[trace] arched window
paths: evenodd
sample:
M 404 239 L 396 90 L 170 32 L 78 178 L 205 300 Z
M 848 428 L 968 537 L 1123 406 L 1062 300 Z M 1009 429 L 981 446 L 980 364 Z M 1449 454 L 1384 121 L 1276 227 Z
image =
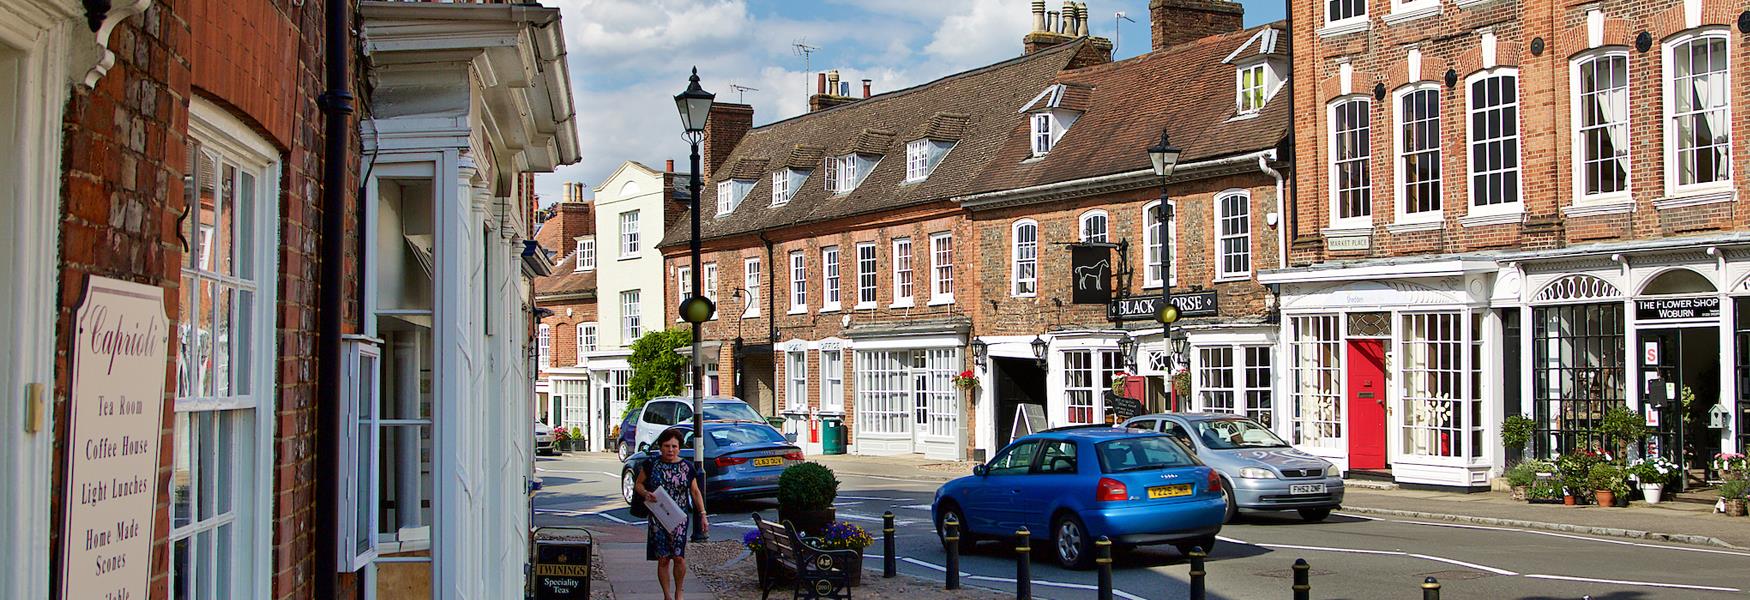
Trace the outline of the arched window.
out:
M 1030 220 L 1022 220 L 1014 223 L 1012 227 L 1012 295 L 1019 297 L 1030 297 L 1037 295 L 1037 273 L 1038 229 L 1037 222 Z
M 1099 242 L 1103 243 L 1108 241 L 1108 216 L 1106 211 L 1097 209 L 1085 212 L 1080 218 L 1079 223 L 1080 239 L 1084 242 Z

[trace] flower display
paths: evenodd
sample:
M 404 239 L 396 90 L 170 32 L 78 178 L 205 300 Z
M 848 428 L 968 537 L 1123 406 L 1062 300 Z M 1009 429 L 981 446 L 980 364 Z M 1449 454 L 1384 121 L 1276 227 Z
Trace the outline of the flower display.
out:
M 758 551 L 761 549 L 760 538 L 760 532 L 756 529 L 745 532 L 741 541 L 744 546 L 751 551 Z
M 961 372 L 954 376 L 953 381 L 954 385 L 962 389 L 970 389 L 974 388 L 978 385 L 978 381 L 973 371 L 969 369 Z
M 1659 455 L 1652 455 L 1647 457 L 1635 459 L 1628 464 L 1627 471 L 1631 477 L 1642 484 L 1669 484 L 1680 471 L 1680 467 L 1674 462 Z
M 828 525 L 820 537 L 819 545 L 828 549 L 847 549 L 860 551 L 873 543 L 873 538 L 866 530 L 859 526 L 846 521 L 838 521 Z

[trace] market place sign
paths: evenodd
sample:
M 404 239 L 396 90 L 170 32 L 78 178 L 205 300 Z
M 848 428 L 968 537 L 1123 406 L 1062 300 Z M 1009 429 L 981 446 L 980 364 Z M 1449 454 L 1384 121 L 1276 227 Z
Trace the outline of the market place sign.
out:
M 70 393 L 64 514 L 60 537 L 62 549 L 59 573 L 63 598 L 145 600 L 149 594 L 156 496 L 170 324 L 165 316 L 162 288 L 94 276 L 89 278 L 83 304 L 77 312 L 72 352 L 73 370 Z
M 1153 319 L 1163 299 L 1159 296 L 1148 296 L 1116 299 L 1107 304 L 1107 319 L 1121 321 Z M 1171 303 L 1178 308 L 1180 317 L 1214 316 L 1218 314 L 1217 293 L 1212 290 L 1208 291 L 1177 294 L 1171 296 Z
M 1693 297 L 1642 299 L 1635 300 L 1637 321 L 1657 321 L 1704 318 L 1717 318 L 1720 314 L 1720 299 L 1716 296 L 1699 296 Z

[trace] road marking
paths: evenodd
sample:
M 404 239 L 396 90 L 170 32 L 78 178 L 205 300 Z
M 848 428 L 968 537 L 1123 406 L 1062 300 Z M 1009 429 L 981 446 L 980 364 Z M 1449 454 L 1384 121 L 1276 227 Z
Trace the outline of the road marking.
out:
M 905 501 L 909 499 L 903 498 L 878 497 L 854 496 L 840 495 L 838 498 L 854 500 L 873 501 Z
M 1516 576 L 1520 574 L 1513 571 L 1472 563 L 1430 555 L 1412 553 L 1407 556 L 1456 565 L 1478 570 L 1487 571 L 1498 575 L 1511 576 Z
M 916 504 L 910 505 L 898 506 L 897 508 L 926 511 L 932 511 L 933 507 L 928 504 Z
M 1036 586 L 1056 587 L 1068 589 L 1087 590 L 1098 590 L 1097 586 L 1093 585 L 1070 583 L 1038 579 L 1033 579 L 1032 584 Z M 965 579 L 1015 584 L 1017 580 L 1010 578 L 976 575 L 961 571 L 960 576 Z M 942 566 L 908 557 L 901 557 L 901 561 L 927 568 L 942 573 L 947 574 L 947 569 Z M 1114 595 L 1129 600 L 1145 600 L 1145 599 L 1115 588 L 1113 589 Z M 881 558 L 881 556 L 865 554 L 865 559 L 872 558 Z
M 1623 540 L 1602 538 L 1557 532 L 1517 528 L 1454 523 L 1401 520 L 1393 520 L 1389 522 L 1439 527 L 1513 532 L 1618 545 L 1642 547 L 1736 556 L 1750 556 L 1750 552 L 1744 552 L 1710 548 L 1691 547 L 1656 544 Z
M 853 506 L 862 504 L 862 501 L 844 502 L 836 502 L 836 501 L 832 504 L 836 507 L 847 506 Z
M 1255 545 L 1238 539 L 1217 535 L 1216 538 L 1218 540 L 1230 543 L 1242 545 Z
M 1601 579 L 1539 574 L 1528 574 L 1523 577 L 1530 578 L 1582 582 L 1654 587 L 1711 591 L 1734 592 L 1740 592 L 1739 588 L 1681 584 L 1624 580 Z
M 1405 556 L 1406 553 L 1398 551 L 1389 551 L 1311 546 L 1282 544 L 1260 543 L 1254 544 L 1263 547 L 1305 550 L 1382 555 L 1388 555 Z
M 1387 519 L 1376 517 L 1343 512 L 1337 512 L 1338 515 L 1372 521 L 1386 521 Z

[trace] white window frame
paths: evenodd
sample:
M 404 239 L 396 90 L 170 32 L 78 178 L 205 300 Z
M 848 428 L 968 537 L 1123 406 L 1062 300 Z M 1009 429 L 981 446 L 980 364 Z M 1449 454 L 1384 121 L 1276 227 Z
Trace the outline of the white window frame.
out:
M 539 371 L 546 371 L 550 369 L 552 365 L 552 355 L 551 344 L 552 340 L 551 325 L 543 323 L 538 326 L 537 339 L 537 363 Z
M 1104 209 L 1094 209 L 1084 212 L 1078 219 L 1078 239 L 1083 242 L 1106 243 L 1111 239 L 1109 214 Z
M 620 250 L 618 259 L 625 260 L 638 258 L 641 249 L 640 238 L 640 217 L 638 209 L 620 212 L 618 217 L 620 240 Z
M 785 404 L 787 413 L 806 413 L 808 409 L 808 378 L 807 355 L 806 350 L 796 350 L 786 352 L 785 375 L 786 383 Z
M 790 288 L 790 305 L 789 314 L 801 314 L 807 312 L 807 277 L 805 253 L 801 250 L 790 251 L 788 255 L 791 275 Z
M 1295 315 L 1287 317 L 1290 325 L 1289 360 L 1282 368 L 1288 369 L 1290 402 L 1287 416 L 1291 442 L 1301 448 L 1321 448 L 1327 451 L 1347 451 L 1346 412 L 1344 391 L 1345 343 L 1342 313 L 1312 315 Z
M 823 414 L 844 414 L 844 350 L 842 346 L 836 349 L 826 349 L 824 343 L 819 353 L 819 369 L 821 381 L 818 404 L 819 412 Z
M 878 298 L 878 254 L 875 243 L 871 242 L 856 243 L 857 261 L 856 275 L 857 279 L 857 302 L 854 309 L 859 310 L 872 309 L 876 307 Z
M 931 294 L 930 305 L 954 304 L 954 267 L 952 234 L 948 232 L 930 234 L 931 264 Z
M 1241 189 L 1230 189 L 1217 194 L 1212 202 L 1217 274 L 1216 282 L 1248 279 L 1253 271 L 1252 225 L 1254 220 L 1252 216 L 1253 210 L 1250 191 Z M 1244 250 L 1245 270 L 1229 270 L 1228 265 L 1229 253 L 1226 248 L 1226 240 L 1242 240 Z M 1225 200 L 1237 197 L 1243 199 L 1244 214 L 1227 214 Z M 1223 228 L 1229 221 L 1244 221 L 1244 233 L 1226 233 Z
M 1060 352 L 1062 363 L 1063 414 L 1057 422 L 1066 425 L 1102 423 L 1105 417 L 1104 391 L 1109 390 L 1115 374 L 1125 370 L 1119 351 L 1097 348 L 1078 348 Z M 1086 412 L 1088 420 L 1078 419 L 1078 409 Z
M 855 153 L 838 156 L 829 157 L 825 159 L 826 178 L 826 191 L 835 195 L 844 195 L 853 191 L 860 183 L 861 179 L 857 162 L 857 157 Z
M 771 174 L 771 196 L 772 194 L 771 206 L 781 206 L 787 204 L 791 196 L 789 187 L 790 169 L 785 169 L 776 171 Z
M 1029 136 L 1031 146 L 1032 156 L 1039 157 L 1048 154 L 1055 144 L 1055 118 L 1050 112 L 1037 112 L 1030 117 Z
M 737 209 L 751 191 L 757 180 L 735 179 L 730 179 L 718 182 L 717 193 L 717 216 L 723 216 L 731 213 Z
M 576 251 L 577 257 L 575 263 L 576 272 L 584 272 L 593 271 L 596 265 L 595 250 L 595 240 L 594 236 L 587 236 L 577 239 Z
M 1445 116 L 1437 82 L 1418 82 L 1399 89 L 1392 97 L 1394 164 L 1394 197 L 1395 224 L 1438 223 L 1443 219 L 1446 169 L 1444 163 L 1443 131 Z M 1438 208 L 1413 212 L 1409 211 L 1407 189 L 1409 185 L 1405 163 L 1410 153 L 1405 144 L 1403 101 L 1408 95 L 1426 91 L 1432 91 L 1436 115 L 1436 138 L 1431 150 L 1421 150 L 1418 154 L 1432 152 L 1439 176 L 1431 180 L 1438 191 L 1435 195 Z
M 1401 15 L 1406 19 L 1424 16 L 1420 13 L 1438 12 L 1441 0 L 1391 0 L 1391 16 Z
M 716 262 L 707 262 L 702 265 L 701 280 L 701 284 L 703 288 L 704 296 L 716 306 L 718 299 L 718 270 Z M 716 316 L 715 311 L 711 320 L 715 320 Z
M 1632 202 L 1633 152 L 1632 116 L 1634 112 L 1631 98 L 1633 77 L 1628 49 L 1620 47 L 1610 47 L 1580 54 L 1571 60 L 1569 66 L 1570 90 L 1570 119 L 1572 135 L 1572 176 L 1575 206 Z M 1596 92 L 1594 96 L 1619 92 L 1622 96 L 1622 114 L 1609 123 L 1588 128 L 1584 125 L 1583 111 L 1586 101 L 1582 88 L 1582 75 L 1584 70 L 1601 61 L 1620 59 L 1624 77 L 1624 85 L 1618 90 L 1614 88 Z M 1616 191 L 1593 194 L 1587 192 L 1588 162 L 1585 150 L 1587 130 L 1603 130 L 1608 137 L 1610 128 L 1621 130 L 1622 141 L 1613 160 L 1618 161 L 1624 179 L 1622 189 Z
M 910 183 L 924 180 L 928 176 L 932 142 L 927 139 L 920 139 L 909 142 L 906 147 L 906 171 L 905 182 Z
M 691 269 L 690 265 L 680 265 L 675 268 L 677 299 L 676 297 L 677 317 L 677 321 L 683 320 L 678 315 L 678 306 L 692 295 L 691 282 Z
M 1334 99 L 1327 107 L 1326 112 L 1330 162 L 1328 166 L 1328 193 L 1330 208 L 1330 221 L 1332 229 L 1358 229 L 1371 228 L 1373 221 L 1373 183 L 1372 163 L 1373 129 L 1371 121 L 1373 97 L 1362 95 L 1352 95 Z M 1342 215 L 1345 200 L 1343 194 L 1346 190 L 1340 187 L 1340 174 L 1344 163 L 1359 164 L 1367 179 L 1367 185 L 1353 189 L 1364 195 L 1366 213 L 1346 217 Z M 1362 128 L 1338 131 L 1338 111 L 1356 101 L 1364 105 Z M 1365 155 L 1344 159 L 1339 158 L 1340 136 L 1345 133 L 1365 131 L 1361 145 Z
M 902 308 L 914 306 L 915 302 L 915 282 L 914 271 L 912 267 L 915 255 L 910 237 L 899 237 L 892 240 L 892 247 L 893 290 L 894 300 L 890 308 Z
M 342 384 L 342 464 L 340 481 L 340 521 L 337 538 L 340 572 L 355 572 L 379 558 L 380 526 L 380 496 L 379 481 L 381 462 L 379 446 L 381 437 L 381 351 L 373 340 L 354 338 L 343 341 L 345 361 Z M 359 505 L 368 502 L 369 510 L 358 510 Z
M 1016 297 L 1036 297 L 1038 292 L 1038 270 L 1039 228 L 1037 222 L 1031 219 L 1022 219 L 1014 222 L 1011 227 L 1011 296 Z M 1024 240 L 1022 235 L 1023 229 L 1031 231 L 1031 240 Z
M 1331 9 L 1334 2 L 1346 2 L 1350 0 L 1323 0 L 1324 20 L 1326 28 L 1335 28 L 1349 25 L 1366 24 L 1369 18 L 1368 3 L 1372 0 L 1359 0 L 1361 5 L 1361 13 L 1334 19 Z
M 579 323 L 576 328 L 578 336 L 577 341 L 579 364 L 583 363 L 583 353 L 592 352 L 596 351 L 598 340 L 598 327 L 596 323 L 592 322 L 586 323 Z
M 743 288 L 747 295 L 748 302 L 743 314 L 743 318 L 751 318 L 760 316 L 761 259 L 757 257 L 746 257 L 744 261 L 744 271 Z
M 1274 378 L 1275 346 L 1264 344 L 1241 344 L 1198 345 L 1193 348 L 1192 380 L 1193 384 L 1192 397 L 1195 411 L 1218 412 L 1245 416 L 1273 430 L 1274 418 Z M 1211 395 L 1227 392 L 1227 405 L 1218 406 L 1211 403 Z M 1226 359 L 1225 364 L 1217 365 L 1210 360 L 1211 354 L 1223 354 Z
M 1686 196 L 1732 189 L 1735 174 L 1732 133 L 1737 124 L 1733 119 L 1732 98 L 1741 91 L 1742 74 L 1738 74 L 1739 87 L 1734 87 L 1731 57 L 1738 50 L 1728 29 L 1719 25 L 1688 30 L 1662 44 L 1661 94 L 1663 99 L 1661 124 L 1664 131 L 1665 148 L 1663 154 L 1666 190 L 1667 197 Z M 1674 53 L 1678 47 L 1700 40 L 1718 38 L 1724 41 L 1726 63 L 1724 73 L 1726 81 L 1724 93 L 1725 103 L 1723 120 L 1725 143 L 1724 177 L 1713 182 L 1681 184 L 1679 162 L 1679 127 L 1675 124 L 1680 117 L 1675 114 L 1676 101 Z
M 622 341 L 624 345 L 629 346 L 643 335 L 644 329 L 642 323 L 641 290 L 637 289 L 621 291 L 620 296 L 621 309 Z
M 840 255 L 838 245 L 821 247 L 821 261 L 823 274 L 822 291 L 822 306 L 819 312 L 829 312 L 841 310 L 842 282 L 840 268 Z
M 1523 125 L 1524 119 L 1520 98 L 1522 87 L 1518 68 L 1502 67 L 1478 72 L 1466 78 L 1462 92 L 1466 106 L 1465 170 L 1467 177 L 1467 214 L 1473 216 L 1515 214 L 1524 212 L 1524 202 Z M 1501 104 L 1489 107 L 1479 107 L 1474 103 L 1473 86 L 1491 79 L 1504 77 L 1512 79 L 1514 92 L 1512 98 Z M 1511 110 L 1514 135 L 1481 141 L 1474 125 L 1478 116 L 1486 111 L 1498 112 Z M 1481 198 L 1477 182 L 1479 176 L 1499 175 L 1505 177 L 1509 172 L 1516 184 L 1509 200 L 1485 205 L 1477 204 Z M 1496 169 L 1479 173 L 1476 169 L 1478 151 L 1486 151 L 1487 144 L 1504 142 L 1510 139 L 1513 146 L 1513 167 Z
M 224 165 L 235 166 L 234 202 L 244 201 L 244 191 L 253 195 L 249 218 L 232 220 L 240 230 L 233 232 L 232 248 L 239 249 L 228 273 L 198 268 L 184 260 L 182 278 L 195 278 L 230 291 L 235 326 L 252 332 L 245 346 L 233 329 L 229 352 L 245 355 L 239 374 L 247 373 L 249 392 L 238 390 L 240 380 L 232 379 L 229 394 L 205 394 L 201 386 L 184 389 L 179 376 L 173 408 L 178 418 L 200 414 L 230 423 L 229 446 L 211 448 L 230 457 L 231 473 L 225 491 L 231 495 L 230 509 L 178 527 L 174 496 L 166 495 L 172 511 L 166 551 L 171 553 L 177 541 L 217 535 L 220 528 L 230 528 L 230 552 L 216 553 L 214 558 L 227 561 L 229 589 L 212 588 L 219 597 L 245 597 L 266 595 L 272 583 L 273 484 L 279 348 L 277 330 L 279 240 L 280 156 L 278 150 L 229 112 L 198 97 L 190 101 L 187 129 L 192 142 L 201 144 L 202 159 L 221 162 L 212 175 L 224 177 Z M 342 553 L 342 561 L 371 560 L 370 551 L 360 554 Z M 246 314 L 237 299 L 241 293 L 252 293 L 251 308 Z M 26 53 L 16 62 L 22 69 L 32 64 Z M 244 174 L 254 178 L 252 189 L 245 189 Z M 173 433 L 170 454 L 181 446 Z M 237 270 L 247 266 L 252 273 L 246 278 Z M 245 257 L 239 253 L 245 244 L 253 247 Z M 188 474 L 195 477 L 197 465 L 191 463 Z M 188 221 L 197 224 L 201 220 L 192 213 Z M 190 490 L 199 488 L 197 476 Z M 170 349 L 179 356 L 181 348 Z
M 1142 209 L 1141 220 L 1143 224 L 1144 256 L 1145 263 L 1143 276 L 1145 289 L 1162 287 L 1161 268 L 1163 255 L 1154 253 L 1157 249 L 1162 250 L 1167 263 L 1166 279 L 1171 286 L 1178 286 L 1178 261 L 1170 259 L 1177 255 L 1176 202 L 1169 200 L 1167 204 L 1167 213 L 1164 219 L 1155 210 L 1162 205 L 1158 199 L 1145 204 Z M 1161 243 L 1160 237 L 1164 231 L 1166 244 L 1164 248 L 1157 248 Z
M 1260 111 L 1270 98 L 1269 67 L 1265 62 L 1261 60 L 1251 64 L 1240 65 L 1235 69 L 1236 85 L 1236 111 L 1242 115 L 1254 114 Z M 1256 72 L 1257 78 L 1254 86 L 1249 87 L 1245 80 L 1247 73 Z

